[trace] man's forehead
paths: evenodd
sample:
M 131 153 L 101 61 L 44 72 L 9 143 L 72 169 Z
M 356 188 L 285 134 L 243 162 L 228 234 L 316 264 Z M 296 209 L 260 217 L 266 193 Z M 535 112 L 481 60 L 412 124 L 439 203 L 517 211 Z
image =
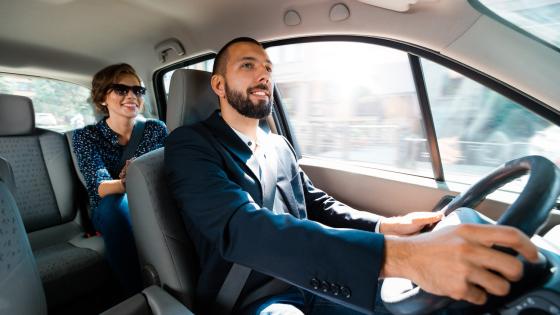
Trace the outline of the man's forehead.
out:
M 248 59 L 259 60 L 261 59 L 267 62 L 271 63 L 267 53 L 262 47 L 256 44 L 247 42 L 240 42 L 242 43 L 237 43 L 229 47 L 228 56 L 230 60 L 234 62 Z

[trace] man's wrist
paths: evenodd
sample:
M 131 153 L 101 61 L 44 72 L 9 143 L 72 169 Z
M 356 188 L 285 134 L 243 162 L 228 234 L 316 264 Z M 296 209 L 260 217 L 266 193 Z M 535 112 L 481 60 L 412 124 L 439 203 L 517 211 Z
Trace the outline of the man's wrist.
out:
M 413 265 L 411 258 L 414 252 L 414 249 L 410 241 L 404 238 L 385 236 L 384 259 L 381 271 L 381 277 L 400 277 L 409 278 L 410 274 L 409 266 Z

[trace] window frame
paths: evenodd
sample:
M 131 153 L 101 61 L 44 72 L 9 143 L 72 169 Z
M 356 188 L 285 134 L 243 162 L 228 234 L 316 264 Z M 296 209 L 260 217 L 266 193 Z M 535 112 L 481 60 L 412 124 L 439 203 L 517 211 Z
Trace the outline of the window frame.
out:
M 308 36 L 262 42 L 264 48 L 294 44 L 299 44 L 317 42 L 342 41 L 370 44 L 391 48 L 407 53 L 418 98 L 418 102 L 423 120 L 423 127 L 426 133 L 428 148 L 430 152 L 433 174 L 432 178 L 439 182 L 444 182 L 445 180 L 437 138 L 428 97 L 420 58 L 424 58 L 456 72 L 508 98 L 536 114 L 560 127 L 560 111 L 555 109 L 508 84 L 451 58 L 442 55 L 436 51 L 423 47 L 401 41 L 386 38 L 351 35 L 320 35 L 318 36 Z M 156 105 L 161 114 L 161 119 L 165 121 L 166 108 L 167 104 L 163 82 L 163 76 L 166 72 L 211 59 L 216 57 L 216 53 L 206 53 L 160 69 L 155 72 L 153 78 L 156 97 Z M 283 108 L 279 92 L 275 88 L 274 98 L 275 102 L 273 116 L 279 134 L 284 135 L 290 142 L 297 152 L 298 158 L 302 157 L 293 128 L 290 128 L 289 118 Z
M 478 0 L 467 0 L 470 5 L 476 10 L 482 14 L 515 31 L 544 45 L 549 48 L 553 49 L 555 51 L 560 53 L 560 47 L 555 46 L 555 45 L 544 40 L 520 27 L 500 16 L 483 4 Z
M 160 113 L 159 118 L 162 122 L 167 122 L 166 118 L 167 101 L 163 77 L 168 72 L 179 69 L 187 67 L 191 65 L 212 59 L 216 58 L 216 53 L 212 52 L 190 58 L 185 60 L 178 63 L 175 63 L 159 69 L 154 72 L 152 79 L 154 86 L 154 90 L 156 102 L 155 106 L 157 107 L 158 113 Z
M 339 41 L 358 42 L 392 48 L 408 54 L 414 81 L 416 87 L 420 109 L 423 120 L 423 126 L 426 133 L 428 147 L 430 151 L 433 174 L 433 179 L 439 182 L 445 181 L 439 148 L 430 106 L 421 65 L 419 58 L 424 58 L 457 72 L 508 98 L 538 115 L 560 126 L 560 112 L 513 87 L 495 78 L 481 72 L 471 67 L 429 49 L 404 42 L 383 38 L 346 35 L 325 35 L 294 38 L 272 41 L 263 43 L 264 48 L 293 44 L 317 42 Z M 280 124 L 279 130 L 290 130 L 285 111 L 278 119 Z M 297 150 L 297 142 L 293 141 L 294 137 L 291 131 L 286 136 Z M 275 98 L 276 107 L 282 108 L 282 102 L 280 98 Z M 298 149 L 298 156 L 302 156 Z

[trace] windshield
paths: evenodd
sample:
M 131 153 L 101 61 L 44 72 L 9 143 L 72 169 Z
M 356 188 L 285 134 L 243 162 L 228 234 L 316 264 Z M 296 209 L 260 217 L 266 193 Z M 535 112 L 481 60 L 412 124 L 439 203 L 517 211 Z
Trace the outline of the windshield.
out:
M 504 19 L 514 25 L 544 41 L 560 49 L 560 0 L 479 0 L 478 2 L 496 15 Z

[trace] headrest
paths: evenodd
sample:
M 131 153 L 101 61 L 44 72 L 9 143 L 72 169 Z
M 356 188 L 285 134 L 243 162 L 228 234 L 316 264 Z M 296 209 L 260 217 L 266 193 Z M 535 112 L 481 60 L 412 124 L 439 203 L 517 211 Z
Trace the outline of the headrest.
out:
M 1 157 L 0 158 L 0 181 L 4 182 L 13 195 L 15 195 L 15 181 L 13 173 L 11 166 L 7 160 Z
M 35 125 L 35 119 L 32 101 L 28 97 L 5 94 L 0 94 L 0 136 L 9 136 L 29 134 L 33 132 Z
M 167 126 L 170 131 L 183 125 L 188 125 L 207 119 L 219 106 L 218 96 L 213 91 L 210 84 L 211 72 L 189 69 L 178 69 L 173 73 L 170 84 L 167 105 Z

